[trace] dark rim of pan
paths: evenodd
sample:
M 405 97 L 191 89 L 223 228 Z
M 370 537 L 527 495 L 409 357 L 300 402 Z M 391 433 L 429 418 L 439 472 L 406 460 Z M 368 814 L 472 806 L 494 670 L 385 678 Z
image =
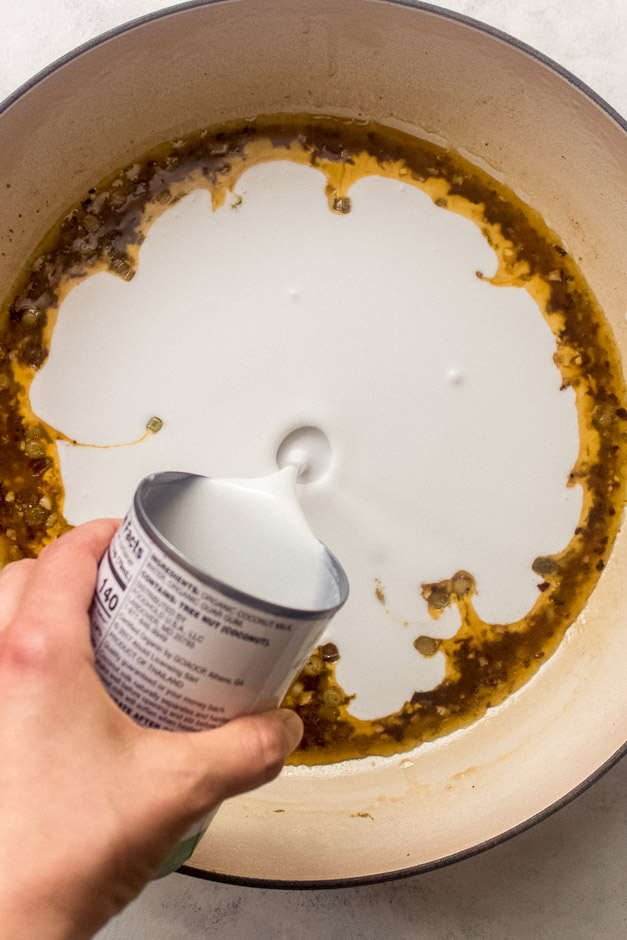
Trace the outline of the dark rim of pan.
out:
M 577 786 L 543 810 L 516 826 L 460 852 L 424 863 L 393 871 L 353 877 L 298 881 L 240 877 L 196 868 L 190 865 L 183 865 L 178 872 L 207 880 L 249 887 L 310 890 L 350 887 L 398 880 L 447 866 L 479 854 L 516 836 L 551 816 L 580 795 L 627 755 L 627 741 L 609 759 Z M 524 53 L 556 72 L 595 103 L 627 133 L 627 121 L 619 113 L 583 82 L 566 69 L 532 47 L 502 31 L 462 14 L 415 0 L 382 0 L 387 3 L 421 11 L 445 19 L 453 20 L 503 42 Z M 227 0 L 191 0 L 147 14 L 106 32 L 83 44 L 57 60 L 41 71 L 6 98 L 0 105 L 0 115 L 26 93 L 64 65 L 99 45 L 128 31 L 141 28 L 144 24 L 192 9 L 231 1 Z

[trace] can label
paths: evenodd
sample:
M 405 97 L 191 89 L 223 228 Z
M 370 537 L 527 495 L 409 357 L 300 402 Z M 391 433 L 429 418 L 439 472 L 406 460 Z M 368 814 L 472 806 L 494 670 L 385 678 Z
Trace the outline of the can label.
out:
M 237 716 L 277 707 L 314 647 L 329 618 L 301 620 L 278 615 L 236 600 L 195 576 L 162 551 L 145 532 L 131 508 L 99 566 L 97 585 L 90 612 L 92 641 L 97 670 L 113 701 L 139 724 L 162 729 L 194 731 L 217 727 Z

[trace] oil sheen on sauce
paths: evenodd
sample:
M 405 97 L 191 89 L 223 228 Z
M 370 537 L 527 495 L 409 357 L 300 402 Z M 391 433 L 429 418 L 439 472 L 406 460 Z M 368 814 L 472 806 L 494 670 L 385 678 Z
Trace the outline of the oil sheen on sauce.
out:
M 173 442 L 183 469 L 218 477 L 270 474 L 284 433 L 300 424 L 319 424 L 331 440 L 334 461 L 328 476 L 302 491 L 302 506 L 317 535 L 335 550 L 351 581 L 352 596 L 285 699 L 305 720 L 305 737 L 292 762 L 312 764 L 401 752 L 472 723 L 526 682 L 555 649 L 584 606 L 607 560 L 623 509 L 627 414 L 619 357 L 608 325 L 573 259 L 539 216 L 506 188 L 455 154 L 381 126 L 297 116 L 203 130 L 163 146 L 96 185 L 45 239 L 6 300 L 0 320 L 0 562 L 33 555 L 65 529 L 93 515 L 122 512 L 139 477 L 172 466 Z M 207 272 L 200 294 L 170 282 L 186 259 Z M 516 512 L 521 492 L 547 526 L 525 531 Z M 533 450 L 552 454 L 551 435 L 562 434 L 566 443 L 545 473 Z M 201 228 L 214 218 L 202 250 L 184 240 L 192 219 Z M 399 496 L 413 488 L 423 499 L 417 521 Z M 365 410 L 376 434 L 358 436 L 355 416 Z M 211 295 L 216 311 L 208 347 L 204 297 Z M 422 335 L 406 314 L 411 279 L 420 282 L 411 300 Z M 171 317 L 160 321 L 154 299 L 157 283 Z M 115 368 L 107 368 L 98 351 L 111 348 L 117 336 Z M 457 261 L 442 260 L 448 235 L 454 232 Z M 525 335 L 535 329 L 538 342 L 524 360 Z M 531 353 L 539 351 L 549 366 L 536 371 Z M 93 385 L 101 390 L 86 407 L 81 396 Z M 421 236 L 411 227 L 417 215 L 427 220 Z M 487 490 L 475 485 L 480 474 L 492 474 Z M 500 314 L 507 342 L 499 346 Z M 348 358 L 361 368 L 342 369 Z M 232 272 L 239 250 L 241 272 Z

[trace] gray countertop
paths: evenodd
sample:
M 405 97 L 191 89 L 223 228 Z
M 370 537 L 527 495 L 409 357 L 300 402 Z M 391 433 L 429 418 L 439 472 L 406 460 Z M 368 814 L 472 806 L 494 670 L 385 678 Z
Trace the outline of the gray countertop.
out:
M 309 940 L 366 940 L 392 935 L 399 940 L 436 940 L 526 938 L 553 940 L 613 940 L 627 936 L 627 821 L 624 808 L 627 791 L 627 761 L 621 762 L 574 802 L 527 832 L 487 852 L 444 869 L 392 883 L 325 891 L 274 891 L 215 884 L 176 874 L 149 886 L 138 900 L 98 934 L 100 940 L 176 940 L 216 936 L 228 940 L 250 935 L 260 940 L 300 937 Z M 491 24 L 530 44 L 573 72 L 621 113 L 627 115 L 627 6 L 623 0 L 461 0 L 439 4 Z M 22 0 L 19 5 L 3 2 L 1 22 L 0 99 L 59 56 L 105 30 L 167 4 L 154 0 Z
M 536 827 L 478 856 L 443 869 L 388 884 L 320 891 L 273 891 L 213 884 L 177 874 L 148 887 L 137 901 L 98 935 L 99 940 L 195 940 L 206 937 L 236 940 L 246 937 L 264 940 L 385 940 L 556 940 L 622 940 L 627 934 L 627 894 L 624 887 L 627 864 L 627 821 L 624 807 L 627 790 L 627 760 L 622 761 L 582 796 Z

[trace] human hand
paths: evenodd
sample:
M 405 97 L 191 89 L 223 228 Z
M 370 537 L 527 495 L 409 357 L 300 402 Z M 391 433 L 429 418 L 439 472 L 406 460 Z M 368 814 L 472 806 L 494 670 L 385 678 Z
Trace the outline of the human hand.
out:
M 88 937 L 137 895 L 152 876 L 171 847 L 191 825 L 227 798 L 274 779 L 302 735 L 302 724 L 296 714 L 284 709 L 235 720 L 218 729 L 197 733 L 176 733 L 139 727 L 112 702 L 95 671 L 87 614 L 95 584 L 97 566 L 118 525 L 111 519 L 81 525 L 44 550 L 38 559 L 13 562 L 0 574 L 0 912 L 0 938 L 14 940 L 71 940 Z

